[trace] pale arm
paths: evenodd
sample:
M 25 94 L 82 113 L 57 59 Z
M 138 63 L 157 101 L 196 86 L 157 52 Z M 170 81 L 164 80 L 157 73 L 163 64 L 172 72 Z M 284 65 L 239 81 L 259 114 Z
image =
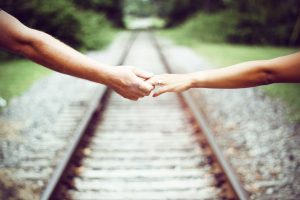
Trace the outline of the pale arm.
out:
M 184 91 L 190 88 L 219 88 L 223 89 L 252 87 L 275 83 L 300 83 L 300 53 L 297 53 L 289 55 L 269 60 L 250 61 L 219 69 L 208 70 L 187 74 L 166 74 L 155 76 L 149 80 L 150 83 L 156 85 L 161 85 L 154 95 L 154 97 L 166 92 L 179 92 Z
M 220 69 L 204 71 L 195 73 L 190 75 L 191 79 L 191 87 L 219 88 L 242 88 L 251 87 L 275 83 L 295 83 L 300 82 L 300 53 L 296 53 L 291 55 L 281 57 L 269 60 L 253 61 L 242 63 L 228 67 Z

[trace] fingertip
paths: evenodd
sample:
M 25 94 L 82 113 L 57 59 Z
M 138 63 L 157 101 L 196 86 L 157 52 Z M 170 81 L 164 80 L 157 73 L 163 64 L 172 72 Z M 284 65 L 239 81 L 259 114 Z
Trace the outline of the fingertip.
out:
M 155 93 L 154 92 L 153 97 L 157 97 L 161 94 L 159 93 Z

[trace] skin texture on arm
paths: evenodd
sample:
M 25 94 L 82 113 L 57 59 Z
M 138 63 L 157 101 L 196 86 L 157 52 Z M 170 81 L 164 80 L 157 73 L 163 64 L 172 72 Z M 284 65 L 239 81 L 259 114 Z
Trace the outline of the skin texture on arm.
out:
M 75 50 L 49 35 L 43 32 L 29 28 L 24 25 L 15 18 L 4 11 L 0 11 L 0 30 L 1 34 L 0 39 L 0 46 L 14 53 L 20 54 L 46 67 L 59 72 L 107 85 L 124 97 L 129 99 L 136 100 L 149 94 L 154 87 L 142 80 L 150 78 L 152 74 L 128 66 L 112 67 L 102 64 L 100 64 Z
M 158 89 L 154 94 L 155 97 L 166 92 L 181 92 L 191 88 L 216 88 L 223 89 L 244 88 L 276 83 L 300 83 L 300 52 L 297 53 L 268 60 L 251 61 L 238 64 L 225 68 L 202 71 L 188 74 L 165 74 L 152 77 L 149 82 L 154 85 L 159 85 Z

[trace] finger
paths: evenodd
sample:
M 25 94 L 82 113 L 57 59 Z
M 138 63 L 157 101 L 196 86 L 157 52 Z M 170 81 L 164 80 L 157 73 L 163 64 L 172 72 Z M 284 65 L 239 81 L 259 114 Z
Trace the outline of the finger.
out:
M 144 79 L 148 79 L 152 77 L 154 74 L 143 70 L 138 69 L 134 69 L 133 71 L 135 74 L 137 76 Z
M 141 98 L 145 96 L 143 93 L 140 93 L 132 91 L 131 93 L 131 97 L 134 99 L 137 99 Z
M 127 97 L 123 97 L 125 98 L 133 101 L 136 101 L 141 97 L 137 96 L 125 96 Z
M 154 86 L 159 84 L 157 82 L 157 77 L 155 76 L 153 77 L 152 77 L 146 81 L 148 83 Z
M 153 97 L 156 97 L 160 95 L 169 91 L 171 90 L 169 89 L 172 89 L 167 86 L 161 86 L 163 87 L 159 87 L 155 92 L 153 95 Z
M 143 81 L 140 79 L 139 78 L 138 85 L 138 86 L 141 92 L 142 90 L 143 94 L 147 95 L 151 94 L 150 93 L 154 88 L 155 87 L 147 82 Z
M 123 97 L 127 99 L 134 100 L 138 100 L 136 99 L 141 98 L 145 96 L 146 96 L 145 92 L 144 92 L 138 88 L 134 88 L 134 87 L 130 89 L 123 89 L 122 91 L 118 91 L 119 94 Z
M 140 90 L 139 88 L 133 92 L 140 98 L 144 97 L 149 95 L 151 91 L 150 92 L 146 92 L 142 90 Z
M 164 76 L 157 75 L 155 76 L 154 76 L 146 81 L 147 82 L 154 86 L 162 86 L 166 84 L 164 77 Z
M 134 101 L 138 101 L 139 98 L 131 98 L 130 100 Z
M 137 101 L 141 96 L 141 95 L 130 93 L 127 92 L 129 91 L 116 91 L 119 95 L 126 99 Z

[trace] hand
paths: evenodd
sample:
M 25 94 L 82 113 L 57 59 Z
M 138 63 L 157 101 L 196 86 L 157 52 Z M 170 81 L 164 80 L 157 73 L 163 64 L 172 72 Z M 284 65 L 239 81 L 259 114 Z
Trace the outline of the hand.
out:
M 147 82 L 155 86 L 159 86 L 158 88 L 153 95 L 153 97 L 156 97 L 164 93 L 169 92 L 181 92 L 186 90 L 190 88 L 192 84 L 192 80 L 189 76 L 189 74 L 163 74 L 161 75 L 156 75 L 149 79 Z
M 111 72 L 110 70 L 111 76 L 110 83 L 106 84 L 109 86 L 115 91 L 119 94 L 125 98 L 137 101 L 140 97 L 148 96 L 154 88 L 154 86 L 149 83 L 145 82 L 145 81 L 153 76 L 153 74 L 148 72 L 143 71 L 130 66 L 120 66 L 116 67 L 112 67 Z

